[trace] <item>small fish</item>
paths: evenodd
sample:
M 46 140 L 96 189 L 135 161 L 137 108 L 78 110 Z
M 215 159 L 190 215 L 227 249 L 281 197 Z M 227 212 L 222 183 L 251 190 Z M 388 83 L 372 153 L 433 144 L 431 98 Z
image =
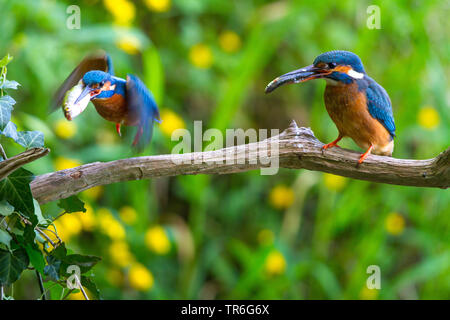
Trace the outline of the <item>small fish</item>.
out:
M 89 103 L 90 99 L 90 95 L 87 95 L 82 99 L 76 103 L 75 102 L 80 95 L 83 90 L 83 85 L 81 81 L 79 83 L 67 92 L 64 98 L 62 106 L 63 112 L 66 119 L 70 121 L 82 113 Z
M 273 91 L 278 87 L 284 84 L 289 83 L 298 83 L 303 82 L 309 79 L 310 76 L 313 75 L 313 72 L 310 72 L 304 68 L 302 69 L 296 70 L 288 73 L 279 77 L 278 77 L 272 81 L 266 86 L 265 91 L 267 93 L 269 93 Z

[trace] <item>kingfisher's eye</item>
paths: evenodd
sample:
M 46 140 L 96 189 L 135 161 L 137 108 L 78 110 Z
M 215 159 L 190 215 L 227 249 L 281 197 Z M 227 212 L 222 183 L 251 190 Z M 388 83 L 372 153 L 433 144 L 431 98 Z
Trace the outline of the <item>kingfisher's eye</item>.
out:
M 331 69 L 335 68 L 337 65 L 337 64 L 333 62 L 329 62 L 331 63 L 328 63 L 328 67 Z
M 100 87 L 103 87 L 105 83 L 103 80 L 101 83 L 100 81 Z

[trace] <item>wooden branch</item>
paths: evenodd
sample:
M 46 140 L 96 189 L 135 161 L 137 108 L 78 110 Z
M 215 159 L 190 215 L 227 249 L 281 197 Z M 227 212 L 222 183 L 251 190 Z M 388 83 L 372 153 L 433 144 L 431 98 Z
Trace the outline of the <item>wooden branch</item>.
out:
M 118 160 L 104 163 L 100 162 L 91 163 L 74 168 L 46 174 L 37 177 L 31 184 L 32 191 L 35 198 L 41 203 L 69 197 L 91 187 L 125 181 L 145 179 L 168 176 L 203 174 L 228 174 L 270 167 L 270 161 L 279 160 L 279 166 L 285 168 L 321 171 L 352 178 L 390 184 L 421 187 L 430 187 L 447 188 L 450 183 L 450 148 L 433 159 L 425 160 L 412 160 L 398 159 L 382 156 L 370 155 L 360 166 L 356 165 L 361 153 L 339 148 L 333 148 L 322 151 L 323 144 L 317 139 L 309 128 L 298 128 L 294 120 L 288 129 L 277 135 L 259 143 L 253 143 L 212 151 L 170 155 L 161 155 L 140 157 Z M 273 146 L 278 144 L 278 157 Z M 226 159 L 235 159 L 227 163 Z
M 33 148 L 25 151 L 17 155 L 7 159 L 0 162 L 0 181 L 19 168 L 28 163 L 36 160 L 48 154 L 50 150 L 47 148 Z

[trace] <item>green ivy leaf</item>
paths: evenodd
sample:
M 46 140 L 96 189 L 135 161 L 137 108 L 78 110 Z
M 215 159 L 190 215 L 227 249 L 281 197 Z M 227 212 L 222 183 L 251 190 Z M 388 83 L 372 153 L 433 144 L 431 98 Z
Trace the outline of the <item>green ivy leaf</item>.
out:
M 25 169 L 19 168 L 7 177 L 0 181 L 0 198 L 4 199 L 10 203 L 17 210 L 27 217 L 32 223 L 34 227 L 37 223 L 37 218 L 34 212 L 34 207 L 32 195 L 31 190 L 29 185 L 33 178 L 33 174 Z
M 9 228 L 9 233 L 18 236 L 23 236 L 24 232 L 24 226 L 20 223 L 16 222 L 20 219 L 18 215 L 10 215 L 10 217 L 8 223 L 10 227 Z
M 12 249 L 10 247 L 10 242 L 12 238 L 10 234 L 6 231 L 2 229 L 0 229 L 0 243 L 4 244 L 8 249 Z
M 10 96 L 9 95 L 5 95 L 5 96 L 0 97 L 0 107 L 12 106 L 16 104 L 16 101 Z
M 42 132 L 38 131 L 17 131 L 17 126 L 13 122 L 9 121 L 6 125 L 1 133 L 5 136 L 12 139 L 17 143 L 27 148 L 38 147 L 42 147 L 44 144 L 44 136 Z
M 46 256 L 47 264 L 44 268 L 44 274 L 50 278 L 50 280 L 55 281 L 55 282 L 59 280 L 59 272 L 61 264 L 61 261 L 56 258 L 53 256 Z
M 67 255 L 67 250 L 64 243 L 61 243 L 59 246 L 52 251 L 50 253 L 46 258 L 47 262 L 47 266 L 44 267 L 44 274 L 48 276 L 51 280 L 56 281 L 60 280 L 60 273 L 62 261 Z
M 26 148 L 39 147 L 43 147 L 44 143 L 44 136 L 42 132 L 36 131 L 19 131 L 21 132 L 17 132 L 18 137 L 15 141 Z
M 101 260 L 101 258 L 96 256 L 85 255 L 75 254 L 70 254 L 72 255 L 67 255 L 63 260 L 62 270 L 60 274 L 62 275 L 66 275 L 66 271 L 69 266 L 72 265 L 76 265 L 80 267 L 80 271 L 82 274 L 87 272 Z
M 44 271 L 45 263 L 44 258 L 35 241 L 36 235 L 35 228 L 28 224 L 26 224 L 24 229 L 23 236 L 16 236 L 20 244 L 25 250 L 33 267 L 35 267 L 39 272 L 43 273 Z
M 23 270 L 27 268 L 29 263 L 28 255 L 24 249 L 20 248 L 15 250 L 11 252 L 6 250 L 0 250 L 0 285 L 9 285 L 15 282 L 20 276 Z
M 24 229 L 23 238 L 23 240 L 19 242 L 23 243 L 25 245 L 29 244 L 33 244 L 35 240 L 36 235 L 34 229 L 35 228 L 28 224 L 27 223 Z
M 81 282 L 82 286 L 89 290 L 90 293 L 93 294 L 96 299 L 100 299 L 100 293 L 96 285 L 92 280 L 90 277 L 82 276 L 81 277 Z
M 14 211 L 14 207 L 9 204 L 6 200 L 1 200 L 0 203 L 0 215 L 5 216 L 7 216 L 11 215 Z
M 0 130 L 4 130 L 4 129 L 10 120 L 11 116 L 11 112 L 13 109 L 13 105 L 15 104 L 15 100 L 9 96 L 2 96 L 4 97 L 0 97 Z
M 9 121 L 5 128 L 3 129 L 2 134 L 7 137 L 12 139 L 15 141 L 18 139 L 17 128 L 15 124 L 13 122 Z
M 17 81 L 11 80 L 6 80 L 1 84 L 0 85 L 0 89 L 4 90 L 5 89 L 11 89 L 16 90 L 19 85 L 20 87 L 20 85 Z
M 43 217 L 41 209 L 39 204 L 37 200 L 33 199 L 34 208 L 34 212 L 38 220 L 38 224 L 42 225 L 46 225 L 45 226 L 49 224 L 47 220 Z
M 61 243 L 59 246 L 52 251 L 51 251 L 50 255 L 58 259 L 59 260 L 63 260 L 67 255 L 67 250 L 64 243 Z
M 64 209 L 66 213 L 78 212 L 83 211 L 81 212 L 86 212 L 86 210 L 84 206 L 84 202 L 81 201 L 78 197 L 74 195 L 69 197 L 65 199 L 60 200 L 57 204 L 60 208 Z
M 35 243 L 31 244 L 26 244 L 25 249 L 29 258 L 31 265 L 42 274 L 44 271 L 45 265 L 45 261 L 42 252 L 40 251 Z

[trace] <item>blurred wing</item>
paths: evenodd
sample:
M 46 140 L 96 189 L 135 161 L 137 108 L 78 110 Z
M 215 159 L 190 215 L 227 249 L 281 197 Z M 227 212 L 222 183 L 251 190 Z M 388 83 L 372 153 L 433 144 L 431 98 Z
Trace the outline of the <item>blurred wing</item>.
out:
M 50 112 L 54 111 L 62 105 L 65 96 L 67 91 L 74 87 L 82 78 L 86 72 L 93 70 L 98 70 L 107 72 L 113 75 L 113 69 L 111 60 L 109 56 L 103 51 L 99 51 L 83 59 L 81 62 L 72 72 L 58 89 L 54 95 L 51 104 L 50 108 Z
M 139 119 L 138 130 L 135 139 L 137 149 L 141 151 L 151 140 L 153 131 L 153 121 L 159 121 L 160 117 L 158 108 L 152 94 L 138 77 L 129 74 L 127 77 L 126 90 L 127 104 L 129 109 L 132 113 L 135 116 Z
M 370 114 L 380 122 L 388 131 L 392 137 L 395 137 L 395 129 L 396 131 L 393 115 L 391 103 L 390 99 L 386 91 L 377 83 L 373 80 L 369 78 L 369 84 L 366 90 L 368 108 Z

